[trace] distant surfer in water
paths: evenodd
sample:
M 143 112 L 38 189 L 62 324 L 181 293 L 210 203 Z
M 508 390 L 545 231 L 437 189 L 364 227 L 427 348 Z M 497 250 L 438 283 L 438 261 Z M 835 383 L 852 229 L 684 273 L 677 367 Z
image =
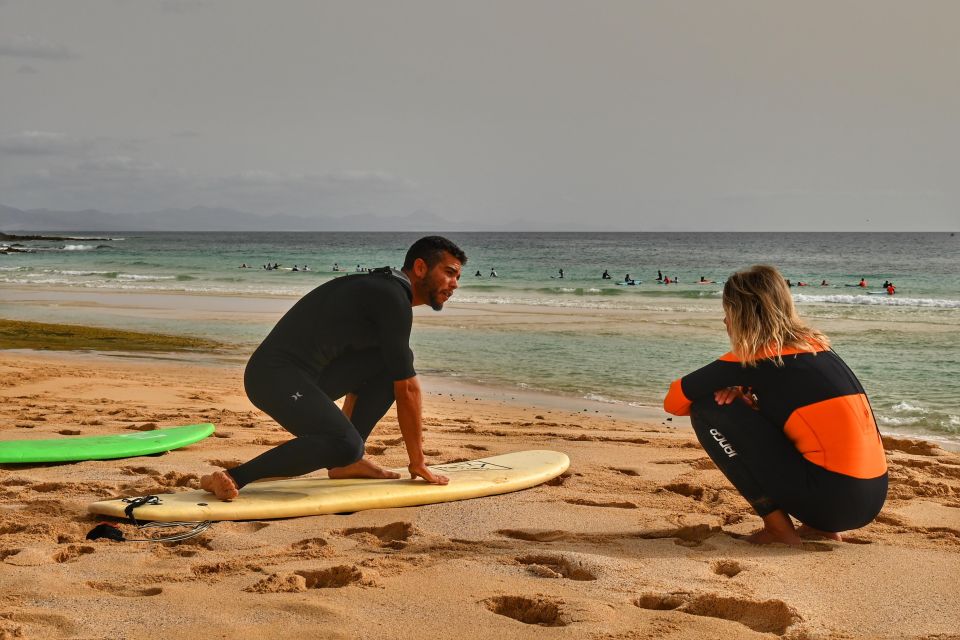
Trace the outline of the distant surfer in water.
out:
M 732 350 L 716 361 L 673 382 L 664 401 L 664 410 L 676 415 L 689 415 L 696 435 L 711 459 L 762 519 L 764 527 L 747 538 L 748 542 L 801 544 L 801 536 L 841 540 L 839 532 L 864 526 L 878 515 L 887 495 L 888 477 L 883 445 L 867 398 L 860 382 L 829 346 L 829 338 L 804 324 L 797 314 L 785 279 L 775 268 L 761 265 L 732 275 L 724 285 L 722 304 Z M 797 531 L 791 517 L 803 523 Z
M 433 473 L 426 465 L 422 444 L 422 396 L 409 345 L 413 306 L 427 304 L 439 312 L 457 288 L 466 256 L 456 244 L 438 235 L 417 240 L 408 250 L 402 270 L 384 268 L 328 281 L 301 298 L 281 319 L 248 361 L 243 382 L 250 401 L 296 437 L 237 467 L 201 477 L 200 487 L 223 500 L 235 499 L 246 484 L 262 478 L 299 476 L 326 467 L 330 478 L 360 478 L 393 479 L 401 477 L 363 458 L 366 438 L 394 402 L 409 461 L 408 470 L 412 479 L 419 477 L 432 484 L 448 484 L 448 477 Z M 333 401 L 345 397 L 342 410 Z

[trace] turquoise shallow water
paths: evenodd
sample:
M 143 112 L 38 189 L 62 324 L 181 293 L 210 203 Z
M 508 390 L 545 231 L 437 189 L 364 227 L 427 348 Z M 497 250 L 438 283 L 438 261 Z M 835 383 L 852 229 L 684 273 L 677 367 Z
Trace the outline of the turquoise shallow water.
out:
M 789 279 L 815 285 L 792 289 L 802 314 L 829 332 L 837 350 L 864 381 L 883 429 L 960 439 L 960 344 L 956 337 L 960 321 L 960 239 L 949 234 L 621 234 L 464 233 L 451 235 L 470 256 L 456 301 L 485 310 L 528 305 L 554 317 L 583 317 L 582 322 L 464 323 L 447 313 L 417 324 L 413 338 L 419 370 L 509 387 L 517 386 L 614 403 L 658 404 L 669 381 L 721 354 L 727 347 L 720 319 L 720 284 L 697 285 L 700 276 L 720 282 L 732 271 L 761 261 L 777 265 Z M 79 291 L 178 292 L 252 297 L 283 296 L 292 300 L 333 276 L 334 262 L 351 272 L 357 267 L 398 266 L 417 233 L 148 233 L 120 237 L 75 233 L 73 240 L 23 242 L 32 252 L 0 255 L 0 315 L 29 318 L 31 310 L 18 302 L 13 292 L 20 287 Z M 274 317 L 258 321 L 214 317 L 188 323 L 160 313 L 150 317 L 118 315 L 108 321 L 125 327 L 192 332 L 230 340 L 249 350 L 269 329 Z M 105 316 L 74 309 L 35 319 L 94 322 Z M 885 278 L 897 284 L 896 296 L 872 295 Z M 287 268 L 308 264 L 312 271 L 264 270 L 259 266 L 274 261 Z M 679 285 L 656 285 L 657 270 L 680 280 Z M 590 314 L 619 313 L 617 322 L 599 322 Z M 617 285 L 627 273 L 643 282 L 635 286 Z M 863 277 L 870 283 L 866 290 L 851 286 Z M 599 279 L 606 268 L 615 280 Z M 257 268 L 238 269 L 242 262 Z

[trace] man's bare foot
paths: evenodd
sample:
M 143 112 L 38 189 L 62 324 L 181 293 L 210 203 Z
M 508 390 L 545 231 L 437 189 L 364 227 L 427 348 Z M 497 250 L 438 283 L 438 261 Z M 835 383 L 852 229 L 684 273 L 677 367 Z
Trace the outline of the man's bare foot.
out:
M 837 532 L 828 532 L 817 529 L 805 524 L 802 524 L 797 531 L 798 535 L 802 538 L 825 539 L 840 542 L 843 540 L 841 534 Z
M 200 485 L 203 490 L 214 494 L 219 500 L 229 501 L 235 498 L 239 495 L 239 491 L 233 478 L 224 471 L 218 471 L 211 474 L 200 477 Z
M 364 458 L 356 462 L 342 467 L 329 468 L 328 475 L 331 479 L 348 479 L 359 478 L 382 479 L 400 479 L 400 474 L 386 470 L 370 461 Z

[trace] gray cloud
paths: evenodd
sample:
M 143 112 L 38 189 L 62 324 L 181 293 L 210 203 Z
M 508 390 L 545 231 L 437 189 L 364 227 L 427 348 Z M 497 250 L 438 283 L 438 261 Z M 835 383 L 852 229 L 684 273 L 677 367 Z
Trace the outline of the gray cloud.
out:
M 17 73 L 25 75 L 31 75 L 39 73 L 38 69 L 30 65 L 24 64 L 17 69 Z
M 1 184 L 6 203 L 24 207 L 95 208 L 110 211 L 141 211 L 147 208 L 187 208 L 195 206 L 227 207 L 259 213 L 287 213 L 310 217 L 323 216 L 338 216 L 361 213 L 388 216 L 405 215 L 415 210 L 425 208 L 428 200 L 414 182 L 382 171 L 343 171 L 324 174 L 287 173 L 259 170 L 219 175 L 208 175 L 122 154 L 85 157 L 73 162 L 48 162 L 42 167 Z
M 63 133 L 40 131 L 23 131 L 0 138 L 0 153 L 7 155 L 20 156 L 68 156 L 82 154 L 92 147 L 92 141 L 76 138 Z
M 162 11 L 173 13 L 181 13 L 204 8 L 210 4 L 208 0 L 159 0 L 159 5 Z
M 54 60 L 67 59 L 77 57 L 66 46 L 34 36 L 0 36 L 0 56 Z

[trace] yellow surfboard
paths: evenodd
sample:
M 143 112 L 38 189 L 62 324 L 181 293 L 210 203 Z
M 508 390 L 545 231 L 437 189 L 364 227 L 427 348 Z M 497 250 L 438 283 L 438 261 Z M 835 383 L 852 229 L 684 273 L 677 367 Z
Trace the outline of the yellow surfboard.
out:
M 529 450 L 474 460 L 431 466 L 430 470 L 450 477 L 450 483 L 444 486 L 428 484 L 422 480 L 397 480 L 302 478 L 256 482 L 244 487 L 237 498 L 228 502 L 218 500 L 211 494 L 204 491 L 191 491 L 169 494 L 157 494 L 156 504 L 145 504 L 134 509 L 133 514 L 138 521 L 192 521 L 257 520 L 352 512 L 371 509 L 415 506 L 502 494 L 532 487 L 557 477 L 569 467 L 569 459 L 565 453 L 546 450 Z M 95 502 L 88 507 L 91 513 L 126 518 L 125 511 L 133 497 Z M 405 469 L 395 469 L 405 477 L 409 476 Z

